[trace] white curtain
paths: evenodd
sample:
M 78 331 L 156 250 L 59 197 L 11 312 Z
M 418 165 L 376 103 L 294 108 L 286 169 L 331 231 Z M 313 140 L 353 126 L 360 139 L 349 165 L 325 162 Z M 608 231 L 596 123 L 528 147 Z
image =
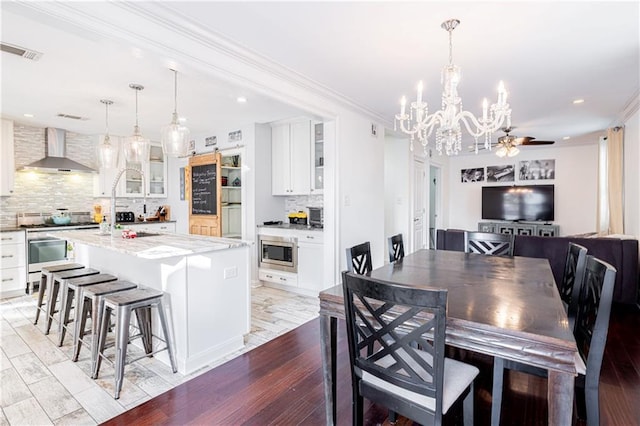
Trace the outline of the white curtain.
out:
M 597 217 L 598 233 L 603 234 L 624 234 L 623 209 L 623 148 L 624 130 L 621 126 L 608 129 L 606 139 L 601 141 L 600 152 L 598 188 L 598 206 Z

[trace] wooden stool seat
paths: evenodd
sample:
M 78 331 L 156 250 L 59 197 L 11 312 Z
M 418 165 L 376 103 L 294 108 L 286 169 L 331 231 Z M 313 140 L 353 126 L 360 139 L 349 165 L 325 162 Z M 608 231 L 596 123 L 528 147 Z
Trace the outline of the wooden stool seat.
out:
M 98 273 L 100 274 L 91 275 L 64 280 L 61 285 L 61 305 L 59 317 L 60 320 L 58 326 L 59 346 L 63 345 L 64 339 L 68 325 L 70 321 L 70 312 L 72 308 L 73 297 L 78 286 L 82 286 L 93 285 L 117 280 L 116 276 L 110 274 Z M 77 309 L 74 308 L 74 318 L 77 314 Z M 73 305 L 76 307 L 79 305 Z
M 173 373 L 177 372 L 177 368 L 172 347 L 173 343 L 163 304 L 164 292 L 144 287 L 139 287 L 135 289 L 112 294 L 105 296 L 100 324 L 97 360 L 93 373 L 93 379 L 97 378 L 102 360 L 104 359 L 114 364 L 115 374 L 115 399 L 118 399 L 121 390 L 126 360 L 127 345 L 133 338 L 142 337 L 145 356 L 130 360 L 129 363 L 167 349 Z M 104 354 L 106 338 L 112 313 L 115 317 L 115 358 L 112 362 Z M 163 334 L 163 339 L 152 335 L 151 310 L 154 306 L 157 310 Z M 135 312 L 140 335 L 130 336 L 130 330 L 131 312 Z M 166 346 L 154 351 L 153 346 L 153 336 L 163 342 Z
M 81 269 L 85 267 L 84 265 L 76 263 L 67 263 L 63 264 L 48 266 L 41 268 L 41 277 L 39 286 L 38 291 L 38 295 L 36 316 L 34 321 L 34 325 L 37 325 L 40 313 L 44 308 L 42 308 L 44 301 L 44 295 L 47 287 L 47 283 L 50 279 L 53 273 L 60 272 L 68 270 Z
M 47 293 L 47 307 L 46 314 L 47 312 L 45 334 L 48 335 L 56 312 L 58 312 L 56 309 L 59 291 L 64 282 L 65 282 L 69 279 L 86 276 L 99 274 L 100 271 L 90 268 L 80 268 L 82 269 L 67 270 L 53 273 L 50 282 L 49 289 Z
M 86 322 L 89 315 L 91 316 L 91 333 L 92 337 L 91 346 L 92 372 L 96 362 L 98 347 L 97 331 L 99 327 L 103 301 L 104 296 L 113 293 L 133 289 L 138 286 L 132 282 L 118 280 L 92 285 L 80 285 L 74 284 L 75 292 L 75 304 L 77 311 L 75 315 L 74 346 L 74 353 L 71 361 L 77 361 L 86 331 Z

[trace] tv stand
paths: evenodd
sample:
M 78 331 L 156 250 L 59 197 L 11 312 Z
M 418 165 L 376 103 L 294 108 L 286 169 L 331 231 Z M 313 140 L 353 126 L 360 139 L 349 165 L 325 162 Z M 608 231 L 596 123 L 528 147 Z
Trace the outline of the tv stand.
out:
M 517 221 L 513 222 L 509 221 L 493 221 L 489 222 L 479 222 L 477 231 L 517 235 L 527 235 L 553 237 L 559 236 L 559 225 L 554 225 L 547 222 L 525 222 Z

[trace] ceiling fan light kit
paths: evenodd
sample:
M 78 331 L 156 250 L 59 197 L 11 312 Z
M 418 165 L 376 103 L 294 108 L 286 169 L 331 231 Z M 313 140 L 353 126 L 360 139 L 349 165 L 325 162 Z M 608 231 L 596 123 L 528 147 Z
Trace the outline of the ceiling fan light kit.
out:
M 461 151 L 462 123 L 470 135 L 475 138 L 475 152 L 478 152 L 478 139 L 484 135 L 484 149 L 491 149 L 491 134 L 505 125 L 510 128 L 511 122 L 511 110 L 507 100 L 507 93 L 502 81 L 499 85 L 497 102 L 489 106 L 486 98 L 484 99 L 482 117 L 477 119 L 471 112 L 463 110 L 462 101 L 456 90 L 461 78 L 461 68 L 453 64 L 452 57 L 452 33 L 461 21 L 454 19 L 443 22 L 441 27 L 449 33 L 449 64 L 442 69 L 441 81 L 443 86 L 442 101 L 442 109 L 429 115 L 428 104 L 422 100 L 423 84 L 421 80 L 418 85 L 416 100 L 409 105 L 409 114 L 406 110 L 407 99 L 402 96 L 400 113 L 395 115 L 394 130 L 399 122 L 401 132 L 410 135 L 410 147 L 413 152 L 413 143 L 416 138 L 420 141 L 426 154 L 430 137 L 435 132 L 435 142 L 438 153 L 442 154 L 443 146 L 447 155 L 457 154 Z

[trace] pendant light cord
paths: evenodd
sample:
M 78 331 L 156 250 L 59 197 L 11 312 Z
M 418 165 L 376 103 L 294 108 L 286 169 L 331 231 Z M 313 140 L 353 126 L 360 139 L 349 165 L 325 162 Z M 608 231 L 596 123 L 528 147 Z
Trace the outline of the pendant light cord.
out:
M 176 70 L 172 70 L 174 71 L 174 113 L 177 114 L 177 72 Z

